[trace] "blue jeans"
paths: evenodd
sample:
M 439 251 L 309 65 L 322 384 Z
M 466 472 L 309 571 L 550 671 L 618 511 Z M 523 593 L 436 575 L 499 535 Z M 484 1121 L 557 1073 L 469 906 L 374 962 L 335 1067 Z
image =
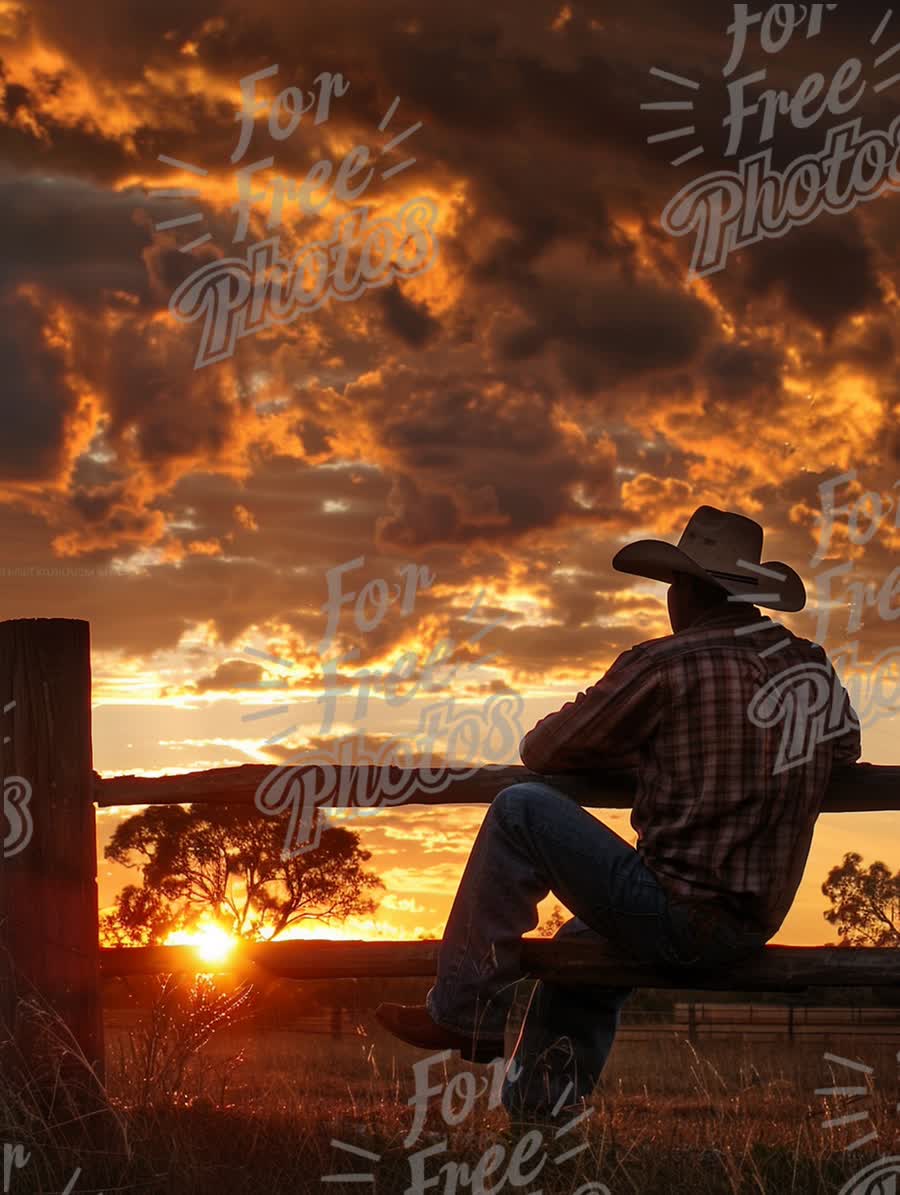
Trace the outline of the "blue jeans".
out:
M 522 978 L 520 937 L 538 925 L 537 905 L 552 891 L 576 916 L 561 928 L 556 938 L 596 941 L 682 976 L 687 987 L 691 968 L 723 966 L 762 947 L 769 935 L 736 927 L 726 919 L 701 940 L 684 905 L 671 900 L 636 850 L 573 800 L 545 783 L 531 781 L 509 786 L 495 797 L 480 828 L 449 916 L 439 954 L 436 982 L 427 995 L 428 1011 L 438 1024 L 492 1044 L 502 1055 L 504 1030 L 516 983 Z M 571 986 L 542 980 L 535 988 L 503 1087 L 503 1104 L 511 1114 L 550 1116 L 558 1102 L 572 1104 L 591 1095 L 612 1047 L 621 1009 L 633 988 L 587 985 Z

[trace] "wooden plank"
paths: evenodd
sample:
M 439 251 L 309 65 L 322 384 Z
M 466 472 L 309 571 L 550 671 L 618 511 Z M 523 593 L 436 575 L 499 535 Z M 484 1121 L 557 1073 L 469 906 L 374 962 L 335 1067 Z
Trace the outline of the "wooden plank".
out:
M 98 1077 L 102 1078 L 103 1034 L 99 983 L 97 866 L 95 812 L 92 801 L 91 684 L 89 623 L 70 619 L 25 619 L 0 622 L 0 694 L 3 707 L 14 701 L 15 707 L 4 715 L 0 747 L 0 768 L 5 785 L 11 777 L 22 777 L 32 788 L 28 807 L 33 827 L 29 841 L 0 861 L 0 982 L 3 991 L 0 1015 L 26 1060 L 37 1069 L 46 1046 L 23 1002 L 35 993 L 64 1019 Z
M 892 987 L 900 983 L 900 951 L 892 948 L 842 948 L 767 946 L 751 958 L 722 971 L 705 975 L 694 973 L 669 974 L 587 944 L 523 938 L 523 964 L 530 974 L 573 984 L 621 984 L 643 987 L 709 990 L 791 990 L 813 986 L 865 986 Z M 287 941 L 240 944 L 225 964 L 203 963 L 194 948 L 185 946 L 115 947 L 100 949 L 101 974 L 105 977 L 173 972 L 260 971 L 276 976 L 297 979 L 325 979 L 367 977 L 429 977 L 435 974 L 439 942 L 435 940 L 404 942 Z
M 269 765 L 249 765 L 152 778 L 127 775 L 94 779 L 94 798 L 100 807 L 189 803 L 219 803 L 254 804 L 257 789 L 273 771 Z M 420 805 L 488 804 L 503 787 L 525 780 L 542 780 L 556 786 L 586 807 L 616 809 L 632 807 L 636 778 L 633 772 L 615 771 L 538 776 L 521 766 L 486 767 L 467 777 L 462 769 L 455 769 L 460 778 L 451 780 L 443 792 L 412 791 L 402 804 Z M 900 811 L 900 767 L 861 763 L 835 770 L 825 798 L 822 812 Z M 328 777 L 321 767 L 295 768 L 297 791 L 304 773 L 313 773 L 317 803 L 324 807 L 367 807 L 366 795 L 372 793 L 382 771 L 387 771 L 395 785 L 404 774 L 400 768 L 355 767 L 334 767 Z

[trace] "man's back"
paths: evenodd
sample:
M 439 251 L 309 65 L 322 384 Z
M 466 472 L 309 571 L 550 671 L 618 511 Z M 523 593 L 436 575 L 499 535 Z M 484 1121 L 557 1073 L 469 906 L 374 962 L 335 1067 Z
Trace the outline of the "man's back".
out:
M 711 905 L 773 935 L 784 919 L 800 881 L 834 760 L 849 764 L 860 757 L 859 723 L 821 647 L 796 637 L 746 604 L 728 603 L 697 620 L 687 630 L 639 645 L 619 657 L 598 684 L 536 726 L 522 742 L 521 755 L 526 766 L 541 772 L 637 764 L 638 784 L 631 821 L 638 834 L 637 849 L 672 897 Z

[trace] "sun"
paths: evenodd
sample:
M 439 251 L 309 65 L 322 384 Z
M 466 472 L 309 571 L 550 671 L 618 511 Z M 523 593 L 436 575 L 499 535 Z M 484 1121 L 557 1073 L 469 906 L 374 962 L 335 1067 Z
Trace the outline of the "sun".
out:
M 224 962 L 229 956 L 237 941 L 233 936 L 219 926 L 208 926 L 200 933 L 201 941 L 196 943 L 199 956 L 206 962 L 215 963 Z
M 195 947 L 201 960 L 210 963 L 221 963 L 225 962 L 237 943 L 237 939 L 220 925 L 213 922 L 199 924 L 195 930 L 175 931 L 167 937 L 165 945 L 185 945 Z

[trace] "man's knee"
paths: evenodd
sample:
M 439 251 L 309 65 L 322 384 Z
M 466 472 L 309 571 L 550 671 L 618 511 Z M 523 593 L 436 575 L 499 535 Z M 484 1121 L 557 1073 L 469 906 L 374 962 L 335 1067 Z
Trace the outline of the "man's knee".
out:
M 533 810 L 557 799 L 559 795 L 551 787 L 532 781 L 522 781 L 508 786 L 500 791 L 491 803 L 490 810 L 493 816 L 502 818 L 510 816 L 521 818 L 526 817 Z

